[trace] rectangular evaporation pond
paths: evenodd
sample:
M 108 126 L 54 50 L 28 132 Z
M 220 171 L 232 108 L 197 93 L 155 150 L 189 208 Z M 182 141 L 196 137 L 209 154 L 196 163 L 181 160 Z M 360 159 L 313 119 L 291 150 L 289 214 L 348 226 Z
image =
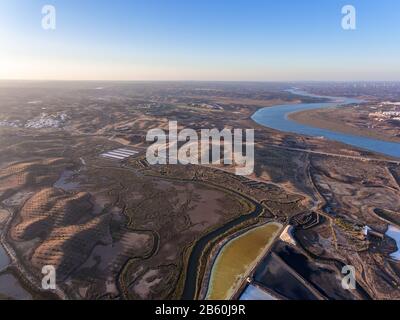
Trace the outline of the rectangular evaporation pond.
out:
M 138 152 L 133 150 L 122 148 L 118 149 L 114 151 L 120 151 L 129 153 L 133 155 L 134 154 L 138 153 Z
M 106 153 L 110 155 L 119 156 L 125 158 L 129 157 L 130 155 L 123 154 L 118 152 L 112 151 Z
M 244 291 L 240 297 L 239 300 L 278 300 L 265 291 L 258 287 L 250 284 Z
M 107 158 L 119 159 L 120 160 L 124 159 L 124 157 L 117 156 L 109 154 L 103 154 L 100 156 Z
M 390 254 L 390 257 L 398 261 L 400 260 L 400 229 L 396 227 L 393 225 L 389 225 L 387 232 L 386 230 L 386 235 L 390 237 L 396 241 L 397 249 L 395 252 Z
M 135 155 L 133 154 L 129 154 L 124 152 L 118 151 L 113 151 L 113 153 L 117 153 L 125 156 L 126 157 L 130 157 Z
M 122 151 L 115 150 L 113 151 L 108 152 L 111 154 L 117 154 L 122 156 L 129 157 L 133 155 L 134 154 L 132 154 Z
M 237 237 L 225 244 L 216 259 L 212 268 L 208 291 L 205 299 L 212 300 L 223 300 L 230 299 L 243 282 L 252 269 L 264 255 L 283 226 L 277 223 L 269 223 L 264 225 L 254 228 Z

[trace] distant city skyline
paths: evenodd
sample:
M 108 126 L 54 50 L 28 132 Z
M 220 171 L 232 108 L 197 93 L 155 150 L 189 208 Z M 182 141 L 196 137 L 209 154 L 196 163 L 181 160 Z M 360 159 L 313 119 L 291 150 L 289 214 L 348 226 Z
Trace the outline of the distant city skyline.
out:
M 298 0 L 271 1 L 267 0 L 227 0 L 213 1 L 153 0 L 131 1 L 115 0 L 111 2 L 64 0 L 33 0 L 28 2 L 4 0 L 0 3 L 0 79 L 45 80 L 166 80 L 239 81 L 400 81 L 399 41 L 400 31 L 400 2 L 396 0 L 371 1 L 359 0 L 340 1 Z M 344 30 L 341 25 L 343 15 L 341 10 L 344 5 L 352 5 L 356 8 L 357 30 Z M 56 9 L 56 30 L 44 30 L 41 24 L 43 15 L 41 11 L 44 5 L 53 5 Z

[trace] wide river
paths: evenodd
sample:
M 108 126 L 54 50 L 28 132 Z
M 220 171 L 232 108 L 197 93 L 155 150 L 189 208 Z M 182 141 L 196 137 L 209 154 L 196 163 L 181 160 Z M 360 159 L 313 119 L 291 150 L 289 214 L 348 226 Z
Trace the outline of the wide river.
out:
M 368 150 L 395 157 L 400 157 L 400 143 L 390 142 L 359 136 L 342 133 L 325 129 L 310 126 L 298 123 L 288 118 L 288 114 L 299 111 L 326 108 L 355 103 L 360 103 L 361 101 L 356 99 L 321 96 L 314 95 L 300 90 L 288 90 L 292 93 L 303 96 L 330 99 L 330 102 L 320 103 L 304 103 L 285 105 L 277 105 L 260 109 L 252 115 L 252 119 L 259 124 L 271 128 L 278 130 L 312 136 L 323 137 L 351 145 Z

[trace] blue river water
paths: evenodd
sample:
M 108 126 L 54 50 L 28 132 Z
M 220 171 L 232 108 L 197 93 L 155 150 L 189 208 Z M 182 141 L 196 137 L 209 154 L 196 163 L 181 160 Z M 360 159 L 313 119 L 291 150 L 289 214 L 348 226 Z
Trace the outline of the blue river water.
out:
M 296 122 L 288 118 L 288 114 L 299 111 L 325 108 L 361 102 L 361 100 L 346 98 L 342 98 L 322 96 L 313 95 L 303 91 L 297 90 L 288 90 L 292 93 L 305 96 L 312 97 L 326 98 L 331 101 L 323 103 L 304 103 L 285 105 L 277 105 L 260 109 L 252 115 L 252 119 L 260 125 L 282 131 L 296 133 L 311 136 L 322 137 L 341 142 L 364 149 L 395 157 L 400 158 L 400 143 L 390 142 L 380 140 L 361 136 L 347 134 L 302 124 Z

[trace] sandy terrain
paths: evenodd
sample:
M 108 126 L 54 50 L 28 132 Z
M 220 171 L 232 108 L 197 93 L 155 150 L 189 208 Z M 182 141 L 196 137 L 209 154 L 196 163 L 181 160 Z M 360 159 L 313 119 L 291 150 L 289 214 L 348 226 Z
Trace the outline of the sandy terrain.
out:
M 400 137 L 393 136 L 393 134 L 389 134 L 382 129 L 355 125 L 351 120 L 354 115 L 349 112 L 347 112 L 341 108 L 328 108 L 330 109 L 307 110 L 302 111 L 289 114 L 288 118 L 297 122 L 307 125 L 353 135 L 363 136 L 380 140 L 400 143 Z M 362 121 L 366 124 L 365 120 Z

